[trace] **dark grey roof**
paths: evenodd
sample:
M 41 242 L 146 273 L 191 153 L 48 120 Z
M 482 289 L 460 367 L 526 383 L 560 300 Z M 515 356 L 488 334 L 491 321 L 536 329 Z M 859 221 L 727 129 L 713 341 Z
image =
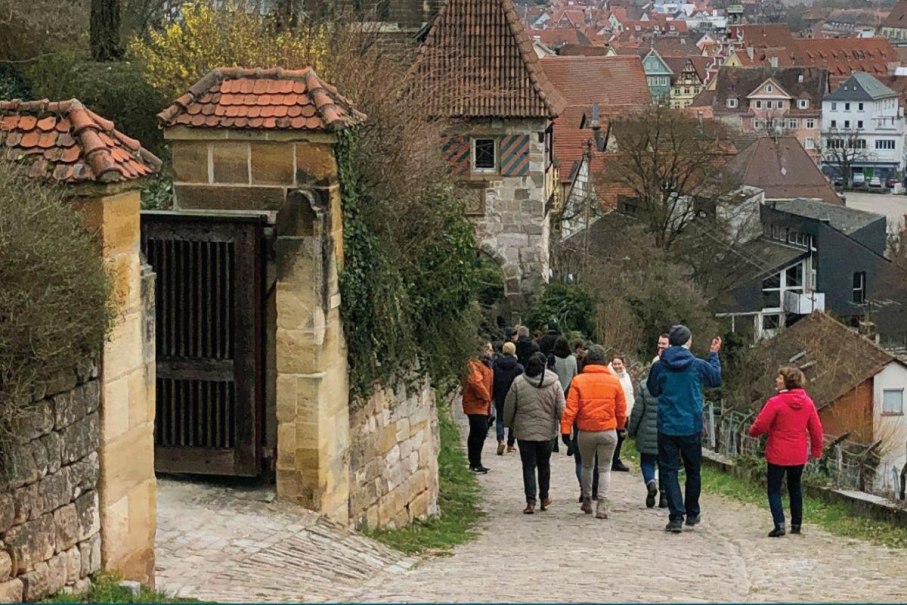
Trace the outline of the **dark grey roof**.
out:
M 712 105 L 715 115 L 747 113 L 745 98 L 771 78 L 795 99 L 808 99 L 811 106 L 806 110 L 800 110 L 795 104 L 790 111 L 791 116 L 799 115 L 803 113 L 815 113 L 819 111 L 823 97 L 827 92 L 828 70 L 814 67 L 721 67 L 718 73 Z M 732 97 L 738 99 L 738 106 L 734 108 L 727 108 L 727 99 Z
M 872 101 L 899 96 L 896 92 L 886 86 L 874 77 L 866 72 L 855 72 L 835 90 L 823 99 L 830 101 Z
M 831 227 L 847 235 L 851 234 L 879 220 L 886 220 L 883 215 L 807 199 L 795 199 L 766 202 L 766 205 L 781 211 L 812 219 L 828 221 Z
M 790 246 L 761 236 L 744 244 L 739 247 L 742 254 L 741 258 L 745 258 L 747 262 L 742 264 L 741 269 L 749 280 L 785 268 L 808 254 L 807 250 Z

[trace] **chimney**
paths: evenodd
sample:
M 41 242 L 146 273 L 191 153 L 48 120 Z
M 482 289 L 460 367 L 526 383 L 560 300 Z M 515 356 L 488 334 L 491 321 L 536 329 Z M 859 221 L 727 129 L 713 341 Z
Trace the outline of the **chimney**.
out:
M 746 49 L 750 60 L 753 60 L 754 58 L 754 49 L 751 47 L 747 47 Z
M 769 62 L 771 67 L 776 68 L 778 67 L 778 57 L 776 56 L 772 56 L 774 57 L 769 57 Z
M 594 102 L 592 109 L 592 115 L 590 123 L 590 128 L 592 129 L 595 142 L 595 147 L 596 151 L 603 151 L 603 139 L 601 131 L 600 111 L 598 102 Z

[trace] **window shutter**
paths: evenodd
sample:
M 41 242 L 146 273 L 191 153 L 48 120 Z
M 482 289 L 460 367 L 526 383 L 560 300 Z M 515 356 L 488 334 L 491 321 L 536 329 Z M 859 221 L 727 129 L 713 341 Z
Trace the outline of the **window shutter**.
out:
M 500 154 L 501 176 L 529 176 L 529 170 L 530 135 L 510 135 L 502 137 L 500 144 Z
M 451 176 L 467 176 L 470 171 L 471 157 L 470 159 L 471 147 L 469 139 L 464 136 L 454 136 L 447 139 L 446 143 L 442 146 L 442 151 L 446 159 Z

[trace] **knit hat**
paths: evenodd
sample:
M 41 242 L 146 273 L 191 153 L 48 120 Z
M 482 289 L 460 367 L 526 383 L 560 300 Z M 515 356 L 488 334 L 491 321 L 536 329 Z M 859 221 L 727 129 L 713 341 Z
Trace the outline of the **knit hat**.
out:
M 669 344 L 672 346 L 683 346 L 691 339 L 692 335 L 691 331 L 686 326 L 678 324 L 672 327 L 669 333 Z

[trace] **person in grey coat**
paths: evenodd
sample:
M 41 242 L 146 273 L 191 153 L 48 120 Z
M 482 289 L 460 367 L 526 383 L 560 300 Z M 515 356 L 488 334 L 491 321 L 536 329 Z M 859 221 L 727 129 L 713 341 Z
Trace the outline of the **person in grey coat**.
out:
M 524 373 L 516 378 L 506 396 L 504 410 L 504 421 L 506 426 L 512 429 L 518 443 L 522 464 L 524 488 L 527 503 L 524 514 L 534 514 L 537 491 L 541 502 L 541 510 L 545 511 L 552 502 L 549 496 L 550 480 L 550 459 L 565 405 L 564 393 L 557 375 L 546 368 L 547 361 L 544 355 L 537 352 L 532 355 L 526 365 Z M 536 468 L 538 472 L 538 485 L 536 481 Z
M 635 403 L 627 427 L 628 435 L 636 440 L 636 448 L 640 455 L 640 465 L 647 491 L 646 504 L 647 508 L 653 508 L 655 504 L 655 498 L 658 493 L 655 477 L 658 449 L 658 437 L 657 420 L 658 398 L 653 397 L 646 386 L 645 376 L 637 386 Z M 659 500 L 659 508 L 667 508 L 666 495 L 662 490 Z

